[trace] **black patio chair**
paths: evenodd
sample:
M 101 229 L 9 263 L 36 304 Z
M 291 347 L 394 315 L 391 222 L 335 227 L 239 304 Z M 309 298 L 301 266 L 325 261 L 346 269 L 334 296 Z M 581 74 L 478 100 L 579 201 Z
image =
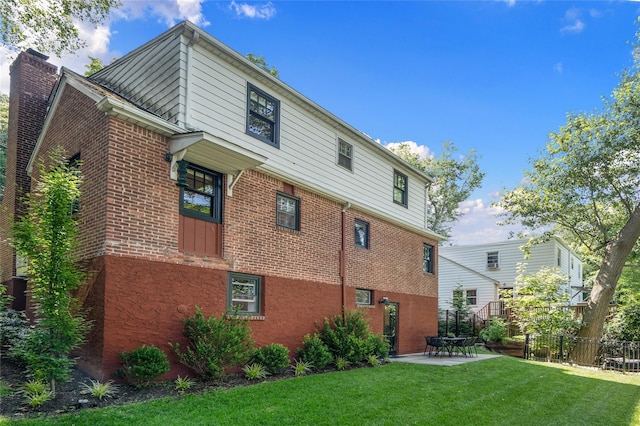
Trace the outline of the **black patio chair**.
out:
M 452 352 L 457 352 L 462 355 L 467 356 L 467 348 L 466 343 L 468 340 L 468 338 L 463 336 L 458 336 L 460 337 L 452 341 L 451 353 Z
M 446 347 L 445 343 L 440 337 L 436 336 L 425 336 L 426 345 L 423 355 L 429 350 L 429 356 L 431 356 L 432 350 L 435 350 L 435 355 L 438 355 L 438 353 L 441 353 L 442 349 Z
M 477 350 L 477 346 L 478 338 L 476 337 L 468 337 L 465 342 L 466 352 L 469 356 L 472 356 L 472 352 L 475 352 L 476 356 L 478 355 Z

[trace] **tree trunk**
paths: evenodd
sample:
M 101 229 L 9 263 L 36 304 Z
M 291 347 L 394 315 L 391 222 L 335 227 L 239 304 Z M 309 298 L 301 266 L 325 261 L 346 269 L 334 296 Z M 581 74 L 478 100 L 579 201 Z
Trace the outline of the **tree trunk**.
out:
M 616 286 L 629 255 L 640 236 L 640 203 L 630 216 L 628 221 L 615 238 L 606 245 L 600 270 L 597 275 L 584 313 L 582 326 L 578 333 L 578 340 L 575 352 L 577 354 L 576 361 L 582 365 L 593 365 L 597 354 L 597 345 L 589 344 L 589 340 L 601 338 L 605 321 L 609 310 L 609 305 L 615 293 Z

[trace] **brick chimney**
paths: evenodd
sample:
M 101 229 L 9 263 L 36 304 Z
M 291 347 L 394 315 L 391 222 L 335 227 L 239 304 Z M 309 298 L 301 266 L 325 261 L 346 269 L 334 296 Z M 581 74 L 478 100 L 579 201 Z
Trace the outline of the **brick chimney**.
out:
M 26 170 L 27 166 L 43 125 L 48 106 L 49 96 L 57 80 L 57 67 L 47 62 L 48 57 L 30 49 L 25 52 L 20 53 L 10 68 L 10 92 L 8 134 L 6 157 L 6 181 L 0 214 L 0 282 L 9 285 L 10 291 L 16 274 L 15 255 L 7 240 L 12 220 L 25 212 L 21 199 L 30 189 L 31 182 Z

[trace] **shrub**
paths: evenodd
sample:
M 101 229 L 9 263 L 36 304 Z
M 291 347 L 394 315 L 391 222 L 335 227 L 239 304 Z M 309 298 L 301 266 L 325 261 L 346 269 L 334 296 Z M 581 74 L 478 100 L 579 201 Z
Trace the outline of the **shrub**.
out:
M 24 394 L 28 405 L 33 408 L 39 407 L 45 403 L 53 397 L 53 392 L 48 390 L 41 393 Z
M 382 335 L 372 334 L 367 338 L 367 345 L 369 354 L 373 355 L 380 359 L 388 358 L 389 354 L 389 344 Z
M 612 338 L 617 340 L 634 341 L 640 340 L 640 304 L 638 300 L 632 299 L 632 303 L 627 302 L 627 303 L 620 306 L 613 318 L 606 326 L 607 333 L 607 337 Z
M 301 347 L 297 349 L 297 354 L 300 360 L 312 364 L 315 368 L 320 370 L 323 369 L 332 362 L 334 358 L 329 349 L 323 342 L 317 334 L 312 335 L 306 334 Z
M 324 326 L 320 331 L 320 338 L 329 349 L 333 357 L 341 357 L 352 363 L 358 363 L 367 359 L 373 350 L 372 343 L 369 339 L 372 334 L 363 310 L 359 309 L 355 310 L 345 310 L 344 315 L 337 315 L 333 317 L 331 321 L 325 317 L 324 322 Z
M 177 392 L 179 393 L 183 393 L 188 390 L 193 386 L 193 380 L 188 377 L 183 377 L 179 376 L 174 381 L 175 385 L 174 387 Z
M 46 384 L 41 381 L 37 380 L 30 380 L 22 385 L 22 392 L 25 394 L 37 394 L 46 392 L 47 388 Z
M 168 343 L 179 357 L 181 363 L 192 369 L 203 378 L 216 380 L 221 378 L 226 368 L 231 367 L 239 367 L 243 365 L 249 360 L 253 344 L 250 336 L 249 319 L 238 314 L 229 312 L 221 314 L 220 318 L 213 317 L 205 318 L 198 306 L 193 316 L 182 320 L 184 326 L 183 333 L 187 340 L 188 344 L 183 350 L 178 343 Z
M 0 344 L 6 351 L 7 357 L 17 362 L 26 363 L 25 355 L 27 350 L 27 344 L 30 340 L 30 336 L 33 332 L 34 328 L 30 327 L 27 320 L 25 312 L 8 309 L 0 312 Z
M 311 363 L 300 360 L 297 360 L 295 364 L 293 366 L 294 376 L 299 377 L 305 375 L 311 371 L 313 367 Z
M 369 355 L 367 359 L 367 364 L 372 367 L 378 366 L 381 363 L 379 358 L 375 355 Z
M 283 344 L 273 343 L 255 349 L 251 357 L 252 362 L 262 365 L 268 373 L 273 374 L 280 373 L 290 365 L 289 350 Z
M 335 361 L 336 368 L 341 371 L 346 369 L 346 368 L 350 366 L 350 362 L 341 357 L 337 357 Z
M 53 394 L 42 381 L 36 380 L 31 380 L 22 386 L 22 392 L 24 395 L 27 403 L 30 407 L 34 408 L 39 406 L 43 404 L 52 398 Z
M 148 346 L 144 345 L 139 348 L 135 349 L 130 352 L 122 352 L 120 355 L 124 367 L 120 370 L 120 374 L 125 378 L 127 382 L 139 388 L 149 385 L 153 380 L 169 371 L 170 365 L 167 356 L 162 350 L 155 346 Z
M 243 368 L 245 375 L 249 380 L 260 380 L 265 378 L 269 374 L 263 365 L 257 363 L 253 363 L 248 365 Z
M 116 385 L 114 385 L 112 381 L 108 381 L 104 383 L 102 383 L 96 380 L 90 380 L 90 384 L 82 383 L 82 385 L 91 395 L 100 399 L 112 397 L 119 391 Z
M 482 339 L 486 341 L 502 341 L 506 336 L 506 325 L 504 321 L 499 317 L 492 317 L 488 325 L 483 328 L 480 332 Z
M 6 384 L 1 381 L 0 382 L 0 397 L 3 397 L 8 396 L 13 394 L 14 392 L 13 388 L 9 385 Z

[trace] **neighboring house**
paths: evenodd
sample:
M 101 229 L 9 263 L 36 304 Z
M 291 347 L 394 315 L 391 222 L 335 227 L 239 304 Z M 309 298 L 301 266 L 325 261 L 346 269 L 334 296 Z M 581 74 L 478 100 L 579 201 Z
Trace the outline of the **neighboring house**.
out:
M 186 372 L 166 344 L 183 340 L 181 320 L 200 307 L 206 316 L 219 315 L 235 305 L 250 318 L 253 339 L 260 345 L 275 342 L 285 344 L 294 356 L 305 335 L 314 332 L 323 319 L 357 307 L 366 307 L 373 331 L 389 335 L 398 354 L 423 350 L 425 335 L 437 333 L 437 254 L 440 237 L 425 227 L 427 176 L 191 23 L 183 22 L 87 78 L 64 68 L 59 72 L 35 51 L 22 52 L 12 64 L 7 181 L 0 226 L 5 237 L 13 216 L 24 212 L 19 197 L 30 189 L 30 179 L 38 176 L 34 163 L 60 144 L 80 164 L 84 179 L 78 217 L 82 258 L 93 272 L 91 281 L 77 293 L 94 326 L 80 355 L 79 366 L 98 379 L 106 379 L 121 366 L 119 354 L 146 344 L 164 348 L 173 364 L 169 377 Z M 5 241 L 0 248 L 2 281 L 16 298 L 14 307 L 30 310 L 21 264 Z
M 545 267 L 557 267 L 560 273 L 566 275 L 569 279 L 562 291 L 569 295 L 571 305 L 576 305 L 585 299 L 585 291 L 583 287 L 582 263 L 578 255 L 558 238 L 553 238 L 547 242 L 531 247 L 529 258 L 525 258 L 525 252 L 520 248 L 526 244 L 526 240 L 510 240 L 502 242 L 476 245 L 439 247 L 439 308 L 443 310 L 452 309 L 453 293 L 460 290 L 474 312 L 478 312 L 490 303 L 500 299 L 500 290 L 513 289 L 518 272 L 517 268 L 520 263 L 526 264 L 526 272 L 532 274 Z

